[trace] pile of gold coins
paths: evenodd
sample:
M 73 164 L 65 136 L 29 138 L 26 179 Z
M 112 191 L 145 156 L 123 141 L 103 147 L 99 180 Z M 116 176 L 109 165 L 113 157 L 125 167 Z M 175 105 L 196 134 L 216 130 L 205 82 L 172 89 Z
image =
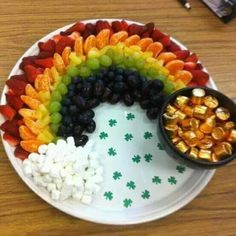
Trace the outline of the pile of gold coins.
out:
M 206 90 L 199 88 L 192 89 L 192 97 L 181 96 L 177 96 L 174 103 L 168 105 L 164 114 L 165 125 L 165 129 L 173 143 L 181 152 L 187 154 L 192 157 L 204 159 L 213 162 L 217 162 L 232 155 L 233 151 L 233 146 L 236 142 L 236 126 L 234 122 L 229 120 L 231 115 L 228 109 L 219 106 L 219 102 L 217 98 L 210 95 L 206 95 Z

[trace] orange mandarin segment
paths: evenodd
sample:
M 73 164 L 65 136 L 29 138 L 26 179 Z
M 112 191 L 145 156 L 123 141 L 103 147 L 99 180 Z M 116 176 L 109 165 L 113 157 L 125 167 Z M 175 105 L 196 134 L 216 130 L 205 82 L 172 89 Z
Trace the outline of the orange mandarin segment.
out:
M 109 44 L 109 42 L 111 31 L 108 29 L 104 29 L 100 31 L 96 37 L 96 44 L 98 49 L 102 49 L 104 47 Z
M 138 35 L 133 35 L 129 37 L 125 40 L 125 45 L 129 47 L 129 46 L 136 45 L 140 40 L 140 36 Z
M 43 144 L 41 141 L 37 140 L 25 140 L 20 142 L 20 146 L 26 151 L 31 152 L 37 152 L 39 147 L 39 146 Z
M 170 61 L 174 60 L 175 58 L 176 60 L 176 55 L 174 53 L 170 52 L 164 52 L 160 53 L 160 54 L 157 59 L 160 60 L 164 61 L 164 64 L 169 62 Z
M 41 104 L 39 100 L 29 97 L 31 96 L 21 95 L 21 100 L 30 108 L 34 110 L 36 110 L 39 106 Z
M 50 77 L 49 77 L 46 75 L 38 75 L 36 79 L 35 80 L 34 84 L 37 91 L 50 91 L 50 79 L 51 81 Z
M 65 47 L 62 53 L 62 58 L 64 62 L 64 63 L 66 67 L 69 63 L 69 56 L 71 52 L 71 48 L 69 47 Z
M 32 140 L 36 139 L 36 135 L 33 134 L 27 126 L 23 125 L 22 124 L 19 128 L 19 132 L 20 136 L 23 140 Z
M 160 53 L 163 49 L 163 45 L 159 42 L 153 42 L 155 43 L 151 43 L 146 49 L 146 51 L 150 51 L 153 52 L 153 57 L 154 57 L 156 58 Z
M 25 118 L 26 117 L 33 119 L 37 119 L 40 118 L 38 112 L 36 110 L 32 110 L 27 108 L 22 108 L 18 111 L 21 116 Z
M 37 134 L 37 135 L 44 130 L 44 126 L 43 126 L 39 123 L 35 121 L 34 121 L 31 119 L 26 117 L 26 118 L 23 119 L 24 122 L 26 126 L 30 129 L 32 133 Z
M 145 51 L 149 45 L 153 43 L 153 40 L 150 38 L 144 38 L 140 40 L 137 44 L 137 46 L 139 46 L 143 52 L 144 51 Z
M 25 93 L 26 95 L 32 97 L 30 98 L 38 99 L 39 97 L 39 96 L 35 89 L 34 88 L 31 84 L 27 84 L 25 88 Z
M 181 60 L 174 60 L 169 62 L 165 65 L 166 69 L 168 69 L 170 73 L 170 74 L 175 75 L 177 72 L 178 71 L 183 69 L 184 67 L 184 62 Z
M 54 56 L 53 60 L 54 64 L 54 65 L 59 73 L 63 74 L 65 71 L 66 70 L 64 62 L 61 56 L 59 55 L 61 54 L 55 53 Z
M 83 46 L 84 42 L 83 41 L 83 37 L 79 36 L 81 37 L 78 37 L 75 41 L 74 50 L 77 56 L 83 55 Z
M 94 47 L 96 47 L 96 37 L 93 35 L 91 35 L 85 40 L 84 45 L 84 51 L 86 55 L 90 50 L 91 49 Z
M 119 42 L 121 42 L 125 41 L 128 37 L 128 33 L 125 31 L 120 31 L 116 33 L 111 36 L 110 41 L 110 45 L 115 45 Z
M 191 72 L 184 70 L 179 70 L 175 75 L 176 80 L 181 80 L 186 86 L 191 81 L 193 76 L 192 76 Z

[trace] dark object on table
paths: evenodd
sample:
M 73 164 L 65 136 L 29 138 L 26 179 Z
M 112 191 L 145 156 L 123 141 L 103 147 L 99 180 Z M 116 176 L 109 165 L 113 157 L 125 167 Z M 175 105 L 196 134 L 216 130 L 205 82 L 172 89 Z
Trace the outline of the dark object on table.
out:
M 236 0 L 202 0 L 203 3 L 209 7 L 209 9 L 213 11 L 217 17 L 218 17 L 225 23 L 229 22 L 231 20 L 236 17 Z
M 186 0 L 179 0 L 179 1 L 186 9 L 190 10 L 191 8 L 191 7 L 190 3 Z

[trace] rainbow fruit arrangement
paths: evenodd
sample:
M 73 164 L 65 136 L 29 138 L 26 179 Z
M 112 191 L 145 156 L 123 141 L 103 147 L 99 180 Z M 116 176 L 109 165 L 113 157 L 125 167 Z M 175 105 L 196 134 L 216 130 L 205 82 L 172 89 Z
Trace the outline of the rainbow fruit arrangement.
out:
M 11 146 L 15 147 L 15 156 L 23 160 L 32 152 L 36 152 L 41 144 L 47 144 L 54 141 L 59 137 L 73 136 L 77 146 L 86 144 L 88 137 L 83 132 L 92 133 L 95 129 L 96 125 L 93 119 L 94 113 L 91 109 L 97 106 L 101 102 L 108 102 L 114 104 L 122 100 L 128 107 L 135 102 L 139 102 L 142 108 L 147 110 L 147 116 L 151 119 L 155 119 L 166 95 L 185 86 L 200 85 L 205 86 L 209 79 L 209 75 L 205 72 L 196 55 L 188 50 L 183 50 L 167 35 L 163 33 L 151 23 L 144 25 L 128 24 L 125 20 L 109 22 L 100 20 L 94 24 L 78 22 L 71 27 L 45 42 L 38 42 L 39 54 L 23 58 L 20 67 L 23 74 L 11 76 L 6 82 L 8 89 L 6 95 L 6 105 L 0 105 L 0 112 L 6 120 L 0 127 L 4 132 L 3 137 Z

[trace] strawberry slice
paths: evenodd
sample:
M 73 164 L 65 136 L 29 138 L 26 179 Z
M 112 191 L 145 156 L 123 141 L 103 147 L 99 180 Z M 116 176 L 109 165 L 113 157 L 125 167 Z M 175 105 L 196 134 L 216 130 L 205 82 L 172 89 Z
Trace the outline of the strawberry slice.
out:
M 20 74 L 22 75 L 14 75 L 9 78 L 12 79 L 16 79 L 26 83 L 28 83 L 27 79 L 25 74 Z
M 198 58 L 196 54 L 194 53 L 192 54 L 185 59 L 185 62 L 192 62 L 197 63 L 198 62 Z
M 13 95 L 7 94 L 5 94 L 7 102 L 10 106 L 16 110 L 18 110 L 23 107 L 24 104 L 20 97 L 20 96 Z
M 37 68 L 31 65 L 26 65 L 24 69 L 28 80 L 30 83 L 34 83 L 35 80 L 38 75 L 43 73 L 43 70 L 41 68 Z
M 66 36 L 62 36 L 60 40 L 56 43 L 56 46 L 55 51 L 59 54 L 61 55 L 65 47 L 69 47 L 73 48 L 74 46 L 74 40 L 71 38 Z
M 18 145 L 15 149 L 14 154 L 16 157 L 22 160 L 24 160 L 28 158 L 28 155 L 31 154 L 20 147 L 22 146 Z
M 184 69 L 190 71 L 195 69 L 196 67 L 196 63 L 192 62 L 185 62 L 184 65 Z
M 74 32 L 76 32 L 83 33 L 85 30 L 85 24 L 81 22 L 78 22 L 76 23 L 65 31 L 60 33 L 62 34 L 60 35 L 68 35 Z
M 193 76 L 193 82 L 194 82 L 201 86 L 205 86 L 209 79 L 209 74 L 201 70 L 191 70 L 191 72 Z
M 203 69 L 203 67 L 201 63 L 197 63 L 196 66 L 196 68 L 194 69 L 201 70 Z
M 121 21 L 122 26 L 122 30 L 127 31 L 128 31 L 128 27 L 129 27 L 128 23 L 124 20 Z
M 37 59 L 33 62 L 38 66 L 44 68 L 49 68 L 53 67 L 54 63 L 53 65 L 53 58 L 51 57 L 43 59 Z
M 98 20 L 96 23 L 95 28 L 95 34 L 97 35 L 101 30 L 106 29 L 111 29 L 111 27 L 107 21 Z
M 170 46 L 171 40 L 170 41 L 170 36 L 167 35 L 165 36 L 158 41 L 161 42 L 164 47 L 166 47 Z
M 166 36 L 165 34 L 158 29 L 156 29 L 158 28 L 154 29 L 151 36 L 153 40 L 154 41 L 158 41 L 162 38 Z
M 29 57 L 25 57 L 23 58 L 21 63 L 19 67 L 20 67 L 20 69 L 24 70 L 25 66 L 27 65 L 31 65 L 35 66 L 34 61 L 37 57 L 38 56 L 27 56 Z
M 15 95 L 19 95 L 17 96 L 24 94 L 25 92 L 25 88 L 27 84 L 27 83 L 24 82 L 20 80 L 16 79 L 10 79 L 6 81 L 6 83 L 9 88 L 13 93 Z
M 113 21 L 112 24 L 112 28 L 114 32 L 118 32 L 123 30 L 123 26 L 121 22 L 122 21 Z
M 40 42 L 39 41 L 38 46 L 41 52 L 43 51 L 44 52 L 49 52 L 54 53 L 55 51 L 56 44 L 55 44 L 54 40 L 50 39 L 48 41 L 44 42 Z
M 16 112 L 11 106 L 7 105 L 0 105 L 0 113 L 8 120 L 12 120 L 16 114 Z
M 174 54 L 175 54 L 177 59 L 179 59 L 183 60 L 189 56 L 190 54 L 189 50 L 178 50 L 180 51 L 175 51 Z
M 175 43 L 172 41 L 171 41 L 169 46 L 168 49 L 170 52 L 173 52 L 181 50 L 180 46 L 179 46 Z
M 17 124 L 18 121 L 15 119 L 11 120 L 6 120 L 0 127 L 1 130 L 9 133 L 16 137 L 19 137 L 19 132 Z
M 130 24 L 128 28 L 128 32 L 129 36 L 136 34 L 140 36 L 142 36 L 140 35 L 144 32 L 145 26 L 134 24 Z
M 9 145 L 15 147 L 13 146 L 17 146 L 20 142 L 20 139 L 19 138 L 14 136 L 9 133 L 5 132 L 3 135 L 3 139 L 8 142 Z
M 20 126 L 25 124 L 23 119 L 19 119 L 18 121 L 17 119 L 17 125 Z
M 54 52 L 41 51 L 41 53 L 40 51 L 37 57 L 37 59 L 43 59 L 51 57 L 53 57 L 54 53 Z

